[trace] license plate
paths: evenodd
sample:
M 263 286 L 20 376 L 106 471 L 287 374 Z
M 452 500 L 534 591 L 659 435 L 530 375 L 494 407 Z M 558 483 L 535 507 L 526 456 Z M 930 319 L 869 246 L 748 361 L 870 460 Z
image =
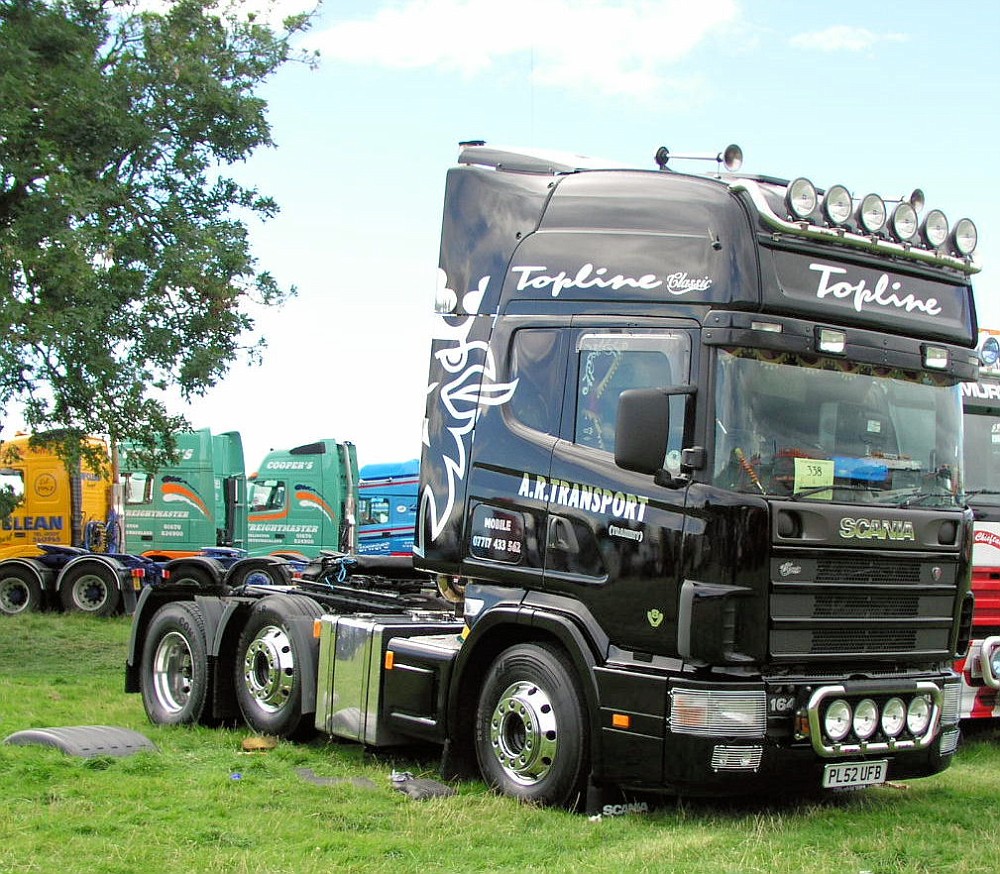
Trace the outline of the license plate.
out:
M 876 761 L 830 764 L 825 765 L 822 784 L 823 788 L 834 788 L 868 786 L 881 784 L 885 782 L 887 774 L 887 760 Z

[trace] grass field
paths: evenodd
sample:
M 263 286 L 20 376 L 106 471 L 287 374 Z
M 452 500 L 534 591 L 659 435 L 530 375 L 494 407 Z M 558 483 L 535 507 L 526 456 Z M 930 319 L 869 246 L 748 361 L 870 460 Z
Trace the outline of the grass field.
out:
M 390 787 L 393 768 L 435 778 L 436 759 L 372 756 L 358 746 L 318 740 L 307 744 L 280 743 L 271 752 L 243 753 L 241 745 L 247 731 L 156 727 L 147 722 L 139 696 L 122 692 L 129 620 L 38 614 L 0 620 L 0 738 L 27 728 L 101 724 L 135 729 L 150 739 L 158 750 L 125 757 L 79 758 L 46 747 L 0 745 L 0 872 L 296 872 L 570 871 L 657 872 L 969 872 L 993 872 L 1000 868 L 1000 843 L 997 839 L 1000 732 L 992 726 L 964 740 L 953 767 L 937 777 L 816 800 L 714 802 L 668 801 L 648 815 L 589 820 L 586 816 L 527 807 L 489 793 L 480 782 L 461 783 L 455 796 L 417 802 Z M 296 773 L 302 768 L 342 782 L 319 786 Z M 364 777 L 374 785 L 367 788 L 352 781 Z

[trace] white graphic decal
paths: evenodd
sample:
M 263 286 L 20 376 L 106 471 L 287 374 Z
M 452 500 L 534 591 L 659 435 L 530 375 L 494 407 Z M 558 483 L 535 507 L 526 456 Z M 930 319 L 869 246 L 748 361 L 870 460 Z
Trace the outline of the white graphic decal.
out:
M 568 275 L 565 270 L 555 274 L 547 274 L 547 266 L 527 265 L 512 267 L 511 272 L 519 275 L 517 290 L 533 289 L 542 290 L 549 288 L 552 297 L 558 297 L 563 290 L 574 288 L 581 289 L 596 288 L 618 290 L 624 288 L 632 288 L 644 290 L 655 290 L 664 286 L 670 294 L 679 296 L 694 291 L 706 291 L 712 287 L 714 281 L 708 277 L 692 278 L 685 272 L 675 272 L 662 279 L 653 274 L 647 274 L 637 277 L 626 276 L 620 273 L 609 276 L 607 267 L 597 267 L 587 262 L 573 275 Z
M 457 484 L 466 477 L 466 439 L 473 429 L 482 409 L 487 406 L 499 406 L 509 402 L 518 382 L 496 383 L 495 358 L 485 341 L 469 341 L 468 337 L 490 278 L 486 276 L 479 281 L 477 289 L 467 292 L 462 299 L 462 307 L 469 316 L 455 326 L 444 317 L 439 321 L 435 339 L 452 340 L 454 344 L 436 352 L 435 357 L 445 372 L 455 376 L 449 382 L 428 385 L 428 394 L 437 389 L 447 428 L 454 441 L 454 454 L 441 456 L 447 475 L 447 496 L 436 496 L 428 485 L 421 495 L 421 518 L 429 519 L 431 541 L 439 536 L 454 507 Z M 446 286 L 447 279 L 443 271 L 439 270 L 439 283 L 444 283 L 442 290 L 457 302 L 457 294 Z M 425 422 L 424 443 L 429 446 L 428 423 Z M 439 497 L 443 499 L 443 506 L 439 507 Z M 440 291 L 437 299 L 443 299 Z
M 682 295 L 694 291 L 707 291 L 712 287 L 713 281 L 707 276 L 700 278 L 690 278 L 686 272 L 679 272 L 668 275 L 666 279 L 666 287 L 668 292 L 675 295 Z
M 869 288 L 863 278 L 854 283 L 847 281 L 830 281 L 832 275 L 845 275 L 848 271 L 844 268 L 824 264 L 812 263 L 808 268 L 821 274 L 816 296 L 821 299 L 829 295 L 839 299 L 853 297 L 853 307 L 860 313 L 867 302 L 882 307 L 894 307 L 911 312 L 916 309 L 929 315 L 938 315 L 942 310 L 936 298 L 929 298 L 925 301 L 915 297 L 912 293 L 902 294 L 902 283 L 898 281 L 890 282 L 888 274 L 883 273 L 873 288 Z

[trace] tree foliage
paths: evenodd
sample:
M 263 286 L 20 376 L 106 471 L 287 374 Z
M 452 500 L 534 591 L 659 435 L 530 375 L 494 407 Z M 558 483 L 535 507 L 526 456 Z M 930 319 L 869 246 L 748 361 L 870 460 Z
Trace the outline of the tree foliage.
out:
M 273 26 L 245 11 L 237 0 L 228 8 L 213 0 L 169 0 L 154 11 L 137 0 L 0 0 L 0 328 L 0 416 L 18 403 L 32 432 L 59 427 L 72 443 L 88 433 L 138 441 L 154 452 L 175 449 L 169 435 L 187 423 L 168 411 L 158 392 L 175 387 L 185 399 L 202 394 L 226 373 L 253 326 L 247 303 L 280 304 L 288 295 L 252 256 L 247 223 L 275 215 L 275 201 L 226 174 L 259 147 L 273 145 L 259 86 L 285 62 L 298 58 L 291 40 L 310 24 L 308 13 Z

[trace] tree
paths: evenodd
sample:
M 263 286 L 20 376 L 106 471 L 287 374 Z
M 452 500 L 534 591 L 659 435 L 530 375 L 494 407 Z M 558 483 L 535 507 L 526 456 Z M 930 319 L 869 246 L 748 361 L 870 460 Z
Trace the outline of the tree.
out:
M 188 423 L 169 412 L 156 393 L 172 386 L 186 399 L 203 394 L 226 373 L 253 326 L 247 303 L 280 304 L 295 289 L 283 290 L 251 255 L 247 221 L 273 217 L 278 207 L 272 199 L 226 175 L 228 168 L 262 146 L 272 146 L 265 101 L 254 92 L 286 61 L 307 59 L 292 48 L 292 38 L 310 25 L 311 14 L 297 15 L 274 27 L 244 11 L 238 0 L 228 7 L 215 0 L 168 0 L 161 12 L 147 11 L 135 0 L 0 0 L 0 329 L 0 418 L 17 402 L 32 432 L 60 428 L 70 457 L 79 452 L 83 434 L 137 441 L 156 458 L 175 451 L 170 434 Z

